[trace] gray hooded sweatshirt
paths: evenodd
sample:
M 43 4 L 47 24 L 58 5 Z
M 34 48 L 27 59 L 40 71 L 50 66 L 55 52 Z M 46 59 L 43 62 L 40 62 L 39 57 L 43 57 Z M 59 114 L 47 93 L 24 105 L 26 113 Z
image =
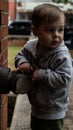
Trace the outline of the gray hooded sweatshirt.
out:
M 72 59 L 69 52 L 67 47 L 65 46 L 64 41 L 60 44 L 57 48 L 49 50 L 49 51 L 44 54 L 43 52 L 41 55 L 37 46 L 38 44 L 38 39 L 34 39 L 27 42 L 24 46 L 21 51 L 19 51 L 15 58 L 15 66 L 17 67 L 21 64 L 25 62 L 30 63 L 34 69 L 35 69 L 37 66 L 39 70 L 37 82 L 36 82 L 32 85 L 32 89 L 27 93 L 28 97 L 31 104 L 31 108 L 32 112 L 33 115 L 40 119 L 60 119 L 65 117 L 66 111 L 69 101 L 69 95 L 71 87 L 72 81 Z

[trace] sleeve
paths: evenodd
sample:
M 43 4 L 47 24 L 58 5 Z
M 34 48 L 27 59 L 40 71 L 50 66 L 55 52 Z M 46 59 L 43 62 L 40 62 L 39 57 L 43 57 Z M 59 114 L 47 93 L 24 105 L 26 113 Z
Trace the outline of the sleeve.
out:
M 53 57 L 53 62 L 52 63 L 54 67 L 53 68 L 55 69 L 49 69 L 51 68 L 45 69 L 39 69 L 38 78 L 38 79 L 44 83 L 45 83 L 45 85 L 55 88 L 59 88 L 66 87 L 71 79 L 72 77 L 72 72 L 73 70 L 72 65 L 72 61 L 70 56 L 65 54 L 66 55 L 61 54 L 60 56 L 60 53 L 58 57 L 57 55 L 55 60 Z
M 15 57 L 15 67 L 17 68 L 20 64 L 25 63 L 30 63 L 31 65 L 31 54 L 28 50 L 28 49 L 25 48 L 25 45 L 22 49 L 22 51 L 21 49 Z

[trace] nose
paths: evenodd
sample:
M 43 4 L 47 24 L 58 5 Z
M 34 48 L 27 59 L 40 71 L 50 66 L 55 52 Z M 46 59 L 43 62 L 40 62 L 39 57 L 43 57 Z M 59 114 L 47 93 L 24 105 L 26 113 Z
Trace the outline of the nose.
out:
M 53 37 L 58 37 L 59 35 L 58 29 L 57 31 L 56 29 L 53 33 Z

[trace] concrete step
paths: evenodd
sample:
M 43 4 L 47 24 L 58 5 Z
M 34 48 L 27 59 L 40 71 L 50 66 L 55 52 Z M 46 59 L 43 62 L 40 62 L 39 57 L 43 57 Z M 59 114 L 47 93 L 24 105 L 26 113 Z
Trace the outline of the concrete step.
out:
M 11 125 L 10 130 L 30 130 L 30 106 L 27 95 L 26 94 L 24 95 L 25 94 L 21 95 L 19 94 L 17 97 L 14 111 Z

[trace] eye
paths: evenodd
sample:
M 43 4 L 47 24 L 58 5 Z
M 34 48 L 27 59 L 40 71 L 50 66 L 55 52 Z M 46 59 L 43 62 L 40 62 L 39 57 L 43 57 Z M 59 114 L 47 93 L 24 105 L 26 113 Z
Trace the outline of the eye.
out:
M 46 32 L 50 33 L 54 32 L 54 29 L 53 28 L 49 28 L 45 30 L 47 31 Z
M 59 34 L 60 33 L 64 31 L 64 30 L 65 29 L 61 28 L 59 29 L 58 30 Z

